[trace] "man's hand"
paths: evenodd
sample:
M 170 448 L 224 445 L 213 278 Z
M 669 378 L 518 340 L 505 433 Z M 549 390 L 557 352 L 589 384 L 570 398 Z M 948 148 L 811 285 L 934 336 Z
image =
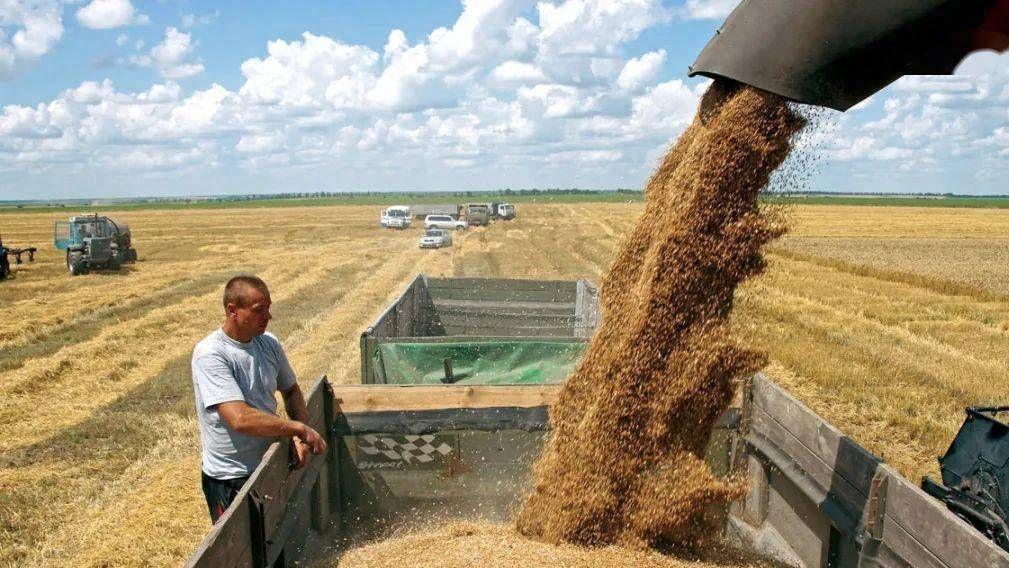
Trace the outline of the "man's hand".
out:
M 310 463 L 312 454 L 310 446 L 297 437 L 293 437 L 292 440 L 292 447 L 294 463 L 292 469 L 296 470 L 305 467 Z
M 303 432 L 299 433 L 296 438 L 308 446 L 313 454 L 321 454 L 327 450 L 327 442 L 313 429 L 303 424 Z

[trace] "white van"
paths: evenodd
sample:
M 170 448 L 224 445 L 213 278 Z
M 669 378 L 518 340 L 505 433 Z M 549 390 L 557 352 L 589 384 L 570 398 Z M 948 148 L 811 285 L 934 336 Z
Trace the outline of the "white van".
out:
M 407 206 L 390 206 L 382 211 L 380 219 L 380 224 L 382 227 L 404 229 L 410 227 L 412 220 L 411 209 Z

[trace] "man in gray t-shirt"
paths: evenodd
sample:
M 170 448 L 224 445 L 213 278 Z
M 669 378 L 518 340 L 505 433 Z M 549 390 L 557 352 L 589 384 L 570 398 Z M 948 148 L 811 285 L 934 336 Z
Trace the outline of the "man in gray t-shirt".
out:
M 202 484 L 212 519 L 216 522 L 260 462 L 270 444 L 278 438 L 292 437 L 297 467 L 304 466 L 313 455 L 326 451 L 326 441 L 315 431 L 306 425 L 307 407 L 293 370 L 278 339 L 265 331 L 271 316 L 269 290 L 261 279 L 251 276 L 239 276 L 229 280 L 224 293 L 225 321 L 222 326 L 199 342 L 194 349 L 191 364 L 197 413 L 200 424 L 202 451 Z M 277 404 L 274 394 L 280 390 L 289 420 L 277 416 Z

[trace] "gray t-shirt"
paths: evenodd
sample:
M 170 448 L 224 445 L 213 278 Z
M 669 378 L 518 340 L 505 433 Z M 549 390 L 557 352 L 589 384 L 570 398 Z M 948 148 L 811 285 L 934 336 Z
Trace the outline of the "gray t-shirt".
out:
M 219 479 L 231 479 L 250 475 L 258 465 L 273 439 L 242 434 L 231 429 L 221 418 L 215 405 L 231 401 L 244 401 L 250 406 L 266 412 L 277 414 L 276 390 L 286 391 L 295 385 L 295 375 L 278 339 L 271 332 L 258 336 L 247 343 L 242 343 L 229 337 L 219 328 L 199 342 L 193 352 L 191 363 L 197 413 L 200 425 L 202 450 L 202 469 L 208 476 Z

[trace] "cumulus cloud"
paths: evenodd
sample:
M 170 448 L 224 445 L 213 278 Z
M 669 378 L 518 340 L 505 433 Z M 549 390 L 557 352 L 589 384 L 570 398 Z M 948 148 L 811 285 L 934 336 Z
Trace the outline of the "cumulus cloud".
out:
M 149 53 L 131 58 L 133 64 L 140 67 L 151 67 L 156 69 L 162 77 L 169 79 L 184 79 L 204 72 L 204 67 L 195 54 L 195 46 L 190 34 L 182 32 L 172 26 L 165 30 L 165 36 L 162 42 L 152 47 Z M 142 47 L 139 43 L 138 49 Z
M 732 11 L 740 2 L 740 0 L 687 0 L 680 11 L 680 15 L 687 19 L 722 19 L 728 16 Z
M 661 70 L 666 58 L 665 49 L 654 52 L 649 52 L 637 58 L 632 58 L 626 63 L 621 71 L 617 81 L 618 86 L 625 91 L 635 91 L 652 82 Z
M 63 36 L 62 15 L 62 3 L 56 0 L 7 0 L 0 3 L 0 61 L 0 80 L 8 80 L 26 64 L 34 63 L 48 53 Z M 15 30 L 11 35 L 3 28 L 11 28 Z
M 336 108 L 363 108 L 369 91 L 377 80 L 376 73 L 379 54 L 364 46 L 349 45 L 330 38 L 305 32 L 301 41 L 272 41 L 267 44 L 267 57 L 249 59 L 240 66 L 246 80 L 239 93 L 254 104 L 274 104 L 292 107 L 318 108 L 328 104 Z
M 139 14 L 129 0 L 92 0 L 89 4 L 77 10 L 76 15 L 77 20 L 85 27 L 98 30 L 111 29 L 128 25 L 149 23 L 149 17 Z
M 642 159 L 647 150 L 676 136 L 689 120 L 699 92 L 681 81 L 656 84 L 667 54 L 663 51 L 625 54 L 627 44 L 648 27 L 668 20 L 672 14 L 657 0 L 569 0 L 535 3 L 531 0 L 466 0 L 457 21 L 413 40 L 401 30 L 391 30 L 381 51 L 306 32 L 298 39 L 269 41 L 263 54 L 242 62 L 243 84 L 234 91 L 218 85 L 188 93 L 175 81 L 204 71 L 191 34 L 168 27 L 161 43 L 128 59 L 134 65 L 158 70 L 163 82 L 139 92 L 121 92 L 109 81 L 84 83 L 39 106 L 8 106 L 0 116 L 0 170 L 6 160 L 53 164 L 86 163 L 117 171 L 188 169 L 223 166 L 269 169 L 342 165 L 344 169 L 421 168 L 510 168 L 517 164 L 541 164 L 560 174 L 565 163 L 595 168 L 624 164 L 643 177 L 651 166 Z M 189 28 L 201 22 L 196 15 L 186 15 L 181 24 Z M 123 34 L 117 42 L 124 46 L 133 41 Z
M 909 158 L 913 155 L 910 149 L 884 146 L 877 140 L 868 136 L 861 136 L 849 142 L 843 140 L 839 142 L 840 147 L 833 154 L 834 158 L 841 161 L 850 161 L 863 159 L 878 160 L 892 160 Z
M 865 116 L 858 120 L 848 115 L 843 116 L 836 136 L 824 145 L 830 158 L 844 165 L 847 180 L 870 179 L 881 174 L 872 164 L 886 164 L 885 175 L 896 188 L 914 191 L 1006 193 L 1003 181 L 1009 173 L 1009 164 L 1000 153 L 1005 147 L 999 135 L 1009 124 L 1009 113 L 1005 111 L 1009 93 L 1009 57 L 991 52 L 979 52 L 964 59 L 953 76 L 904 77 L 873 98 L 884 103 L 860 114 Z M 879 186 L 866 182 L 849 189 L 879 190 Z
M 492 80 L 498 83 L 507 84 L 524 84 L 545 82 L 547 78 L 544 72 L 537 66 L 533 64 L 512 60 L 508 60 L 495 67 L 491 74 Z
M 354 179 L 366 184 L 381 178 L 384 187 L 410 186 L 443 179 L 446 167 L 458 172 L 452 183 L 566 185 L 575 173 L 591 172 L 590 184 L 640 186 L 664 149 L 692 121 L 706 81 L 662 80 L 668 53 L 635 48 L 634 40 L 648 28 L 684 15 L 656 0 L 466 0 L 458 20 L 416 37 L 393 28 L 383 46 L 374 48 L 312 33 L 273 41 L 241 64 L 242 83 L 230 89 L 219 85 L 194 90 L 178 83 L 204 70 L 191 34 L 169 27 L 160 42 L 146 52 L 139 48 L 131 63 L 158 71 L 158 84 L 136 91 L 121 91 L 108 81 L 85 82 L 42 104 L 6 106 L 0 113 L 0 170 L 31 171 L 30 164 L 46 164 L 48 168 L 94 167 L 111 172 L 155 171 L 286 172 L 356 172 Z M 856 114 L 845 114 L 835 129 L 815 142 L 853 176 L 869 167 L 912 173 L 939 171 L 958 161 L 974 160 L 994 184 L 1009 152 L 1009 81 L 995 69 L 1002 60 L 972 62 L 957 77 L 907 78 L 877 96 Z M 696 18 L 732 7 L 714 2 L 686 2 Z M 316 187 L 341 188 L 331 175 L 307 179 Z M 198 16 L 182 17 L 182 26 L 199 26 Z
M 567 0 L 559 4 L 542 2 L 537 5 L 541 30 L 539 39 L 546 53 L 571 54 L 613 54 L 620 44 L 633 40 L 644 30 L 651 26 L 669 21 L 673 13 L 663 6 L 659 0 Z

